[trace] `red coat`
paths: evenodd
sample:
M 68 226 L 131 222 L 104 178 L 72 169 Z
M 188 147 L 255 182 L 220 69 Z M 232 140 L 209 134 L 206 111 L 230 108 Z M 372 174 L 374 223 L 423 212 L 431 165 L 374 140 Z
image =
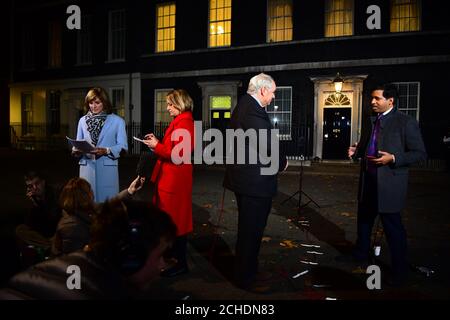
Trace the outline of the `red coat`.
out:
M 174 118 L 166 130 L 164 137 L 157 145 L 154 151 L 158 158 L 152 174 L 151 181 L 155 183 L 155 195 L 153 198 L 153 203 L 171 216 L 178 229 L 176 234 L 179 236 L 192 232 L 193 228 L 192 209 L 192 193 L 193 167 L 191 163 L 191 153 L 189 156 L 189 163 L 176 164 L 172 162 L 171 155 L 173 148 L 183 140 L 181 137 L 178 141 L 171 141 L 171 136 L 175 129 L 185 129 L 190 133 L 191 139 L 191 152 L 193 151 L 194 143 L 194 123 L 191 111 L 187 111 L 182 113 Z

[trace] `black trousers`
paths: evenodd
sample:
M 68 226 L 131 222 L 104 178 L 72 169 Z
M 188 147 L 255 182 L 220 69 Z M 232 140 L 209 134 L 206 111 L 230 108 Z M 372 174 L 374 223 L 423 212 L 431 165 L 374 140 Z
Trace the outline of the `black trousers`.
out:
M 238 230 L 236 246 L 235 268 L 237 284 L 241 287 L 247 287 L 253 282 L 258 270 L 258 257 L 262 238 L 272 204 L 272 197 L 253 197 L 235 193 L 237 201 L 239 215 L 238 220 Z
M 376 187 L 376 180 L 368 178 L 365 187 L 366 192 L 362 202 L 358 205 L 357 228 L 357 238 L 356 247 L 354 253 L 355 257 L 362 260 L 368 259 L 371 249 L 371 236 L 375 219 L 379 214 L 389 247 L 392 267 L 392 272 L 394 277 L 405 277 L 408 271 L 407 256 L 407 243 L 406 232 L 402 222 L 400 212 L 392 213 L 384 213 L 378 211 L 378 201 Z

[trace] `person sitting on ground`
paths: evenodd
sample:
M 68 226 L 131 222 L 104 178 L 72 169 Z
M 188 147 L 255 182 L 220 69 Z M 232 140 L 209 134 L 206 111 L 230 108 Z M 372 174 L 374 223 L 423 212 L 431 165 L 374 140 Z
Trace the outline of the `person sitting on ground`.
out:
M 35 170 L 30 170 L 24 175 L 24 179 L 26 187 L 26 195 L 30 202 L 31 208 L 25 216 L 24 224 L 17 226 L 15 232 L 18 243 L 18 248 L 24 258 L 24 249 L 28 247 L 38 248 L 46 253 L 51 247 L 51 238 L 54 234 L 60 217 L 60 209 L 57 202 L 57 198 L 55 190 L 47 181 L 43 174 Z
M 66 254 L 83 248 L 88 243 L 90 238 L 89 234 L 92 218 L 99 206 L 94 201 L 94 195 L 89 182 L 82 178 L 71 178 L 63 189 L 60 196 L 60 205 L 62 209 L 62 216 L 58 224 L 56 232 L 53 239 L 51 252 L 54 257 L 62 254 Z M 130 197 L 142 188 L 144 179 L 138 176 L 130 185 L 129 187 L 121 192 L 116 196 L 123 199 Z
M 138 298 L 148 288 L 151 281 L 157 277 L 165 266 L 164 253 L 172 244 L 176 235 L 176 227 L 169 215 L 147 202 L 114 198 L 104 203 L 100 212 L 93 216 L 90 243 L 82 250 L 40 263 L 13 277 L 9 282 L 8 287 L 0 290 L 0 299 L 105 299 Z

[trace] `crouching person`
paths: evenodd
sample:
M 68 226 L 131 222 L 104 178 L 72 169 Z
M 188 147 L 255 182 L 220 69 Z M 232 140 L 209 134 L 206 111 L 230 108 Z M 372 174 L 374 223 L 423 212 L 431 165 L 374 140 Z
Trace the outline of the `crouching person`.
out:
M 8 287 L 0 291 L 0 299 L 131 299 L 137 297 L 160 273 L 165 266 L 163 255 L 172 244 L 176 234 L 176 227 L 168 215 L 150 204 L 145 202 L 114 198 L 104 203 L 100 212 L 93 216 L 90 242 L 84 249 L 36 265 L 25 271 L 14 276 L 9 282 Z

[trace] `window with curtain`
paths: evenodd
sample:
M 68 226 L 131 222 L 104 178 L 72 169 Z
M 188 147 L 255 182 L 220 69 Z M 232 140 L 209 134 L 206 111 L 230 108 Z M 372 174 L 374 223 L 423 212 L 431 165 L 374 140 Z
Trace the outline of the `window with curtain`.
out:
M 419 31 L 421 27 L 420 14 L 420 0 L 391 0 L 390 32 L 398 32 Z
M 398 110 L 403 112 L 411 116 L 417 120 L 419 120 L 419 106 L 420 86 L 420 82 L 398 82 L 393 84 L 397 87 L 398 93 L 398 97 L 397 106 Z
M 291 135 L 292 117 L 292 87 L 277 87 L 275 94 L 275 99 L 272 100 L 271 104 L 267 106 L 267 111 L 268 115 L 273 127 L 279 129 L 280 139 L 290 139 Z
M 325 0 L 325 37 L 333 37 L 353 35 L 353 0 Z
M 93 63 L 92 62 L 92 44 L 91 25 L 92 17 L 87 15 L 82 15 L 81 20 L 81 29 L 77 31 L 77 65 L 89 64 Z
M 267 29 L 267 42 L 291 41 L 293 38 L 292 5 L 292 0 L 268 0 L 268 6 Z
M 60 21 L 50 21 L 48 27 L 49 32 L 48 43 L 48 64 L 50 68 L 54 68 L 61 67 L 62 51 L 62 29 Z
M 155 126 L 156 128 L 159 124 L 163 126 L 168 123 L 172 120 L 167 110 L 166 96 L 172 89 L 158 89 L 156 90 L 155 91 Z
M 175 51 L 175 27 L 176 7 L 176 3 L 164 3 L 157 5 L 156 10 L 157 19 L 156 28 L 156 52 Z
M 109 61 L 120 60 L 125 60 L 126 36 L 126 19 L 125 10 L 115 10 L 109 12 L 109 30 L 108 53 L 108 57 Z
M 210 0 L 209 3 L 209 47 L 216 47 L 231 46 L 231 16 L 232 0 Z

